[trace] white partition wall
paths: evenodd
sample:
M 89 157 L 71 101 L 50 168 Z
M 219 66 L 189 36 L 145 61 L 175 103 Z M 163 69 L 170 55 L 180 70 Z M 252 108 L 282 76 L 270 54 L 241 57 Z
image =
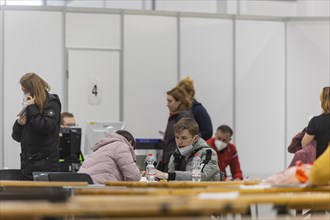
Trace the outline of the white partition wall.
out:
M 117 1 L 109 0 L 105 0 L 105 7 L 110 8 L 116 8 L 133 9 L 145 9 L 146 1 L 147 0 L 123 0 Z
M 66 46 L 69 47 L 79 48 L 108 49 L 120 49 L 120 15 L 116 14 L 97 13 L 93 14 L 87 13 L 74 13 L 70 12 L 66 14 Z
M 108 51 L 76 50 L 69 50 L 68 55 L 69 64 L 68 97 L 69 103 L 68 108 L 76 117 L 78 124 L 84 128 L 86 120 L 104 120 L 119 121 L 119 102 L 120 94 L 119 71 L 119 52 Z
M 236 97 L 235 95 L 236 109 L 235 113 L 236 121 L 236 143 L 239 149 L 240 160 L 243 171 L 248 176 L 264 178 L 280 170 L 284 169 L 284 152 L 285 118 L 285 59 L 284 23 L 279 21 L 258 21 L 238 20 L 236 23 L 236 70 L 235 83 Z
M 20 111 L 22 100 L 22 92 L 19 84 L 19 80 L 22 75 L 28 72 L 35 72 L 45 79 L 51 86 L 51 93 L 57 93 L 62 100 L 63 82 L 63 19 L 61 12 L 47 11 L 5 11 L 4 32 L 4 104 L 4 135 L 4 163 L 7 168 L 19 168 L 19 160 L 20 148 L 18 143 L 14 141 L 11 137 L 12 126 L 16 118 L 16 114 Z
M 74 114 L 78 124 L 82 129 L 82 144 L 81 148 L 85 154 L 89 154 L 91 152 L 89 146 L 85 146 L 85 138 L 86 124 L 87 120 L 112 121 L 119 121 L 119 104 L 120 94 L 119 71 L 119 52 L 110 51 L 74 50 L 70 50 L 68 56 L 68 68 L 69 72 L 68 93 L 68 110 Z
M 227 124 L 233 128 L 233 116 L 234 118 L 233 99 L 233 22 L 231 19 L 209 18 L 188 18 L 182 17 L 180 20 L 180 77 L 189 76 L 195 81 L 196 99 L 202 103 L 209 113 L 212 121 L 214 130 L 221 124 Z
M 78 123 L 82 129 L 82 150 L 84 150 L 86 125 L 86 120 L 120 121 L 120 100 L 121 96 L 120 91 L 121 86 L 120 77 L 120 60 L 121 38 L 121 23 L 119 14 L 97 13 L 78 13 L 70 12 L 66 14 L 66 46 L 68 50 L 68 111 L 74 114 Z
M 3 50 L 3 33 L 4 35 L 3 28 L 3 13 L 1 5 L 0 7 L 0 84 L 2 89 L 0 89 L 0 132 L 0 169 L 2 168 L 4 153 L 4 147 L 3 149 L 4 144 L 4 140 L 3 135 L 4 126 L 3 119 L 4 121 L 3 106 L 4 106 L 3 101 L 3 96 L 4 92 L 3 89 L 4 85 L 3 80 L 3 61 L 4 57 Z
M 85 7 L 90 8 L 88 7 L 93 8 L 103 8 L 104 6 L 104 1 L 100 0 L 82 0 L 84 1 L 78 0 L 70 0 L 72 1 L 68 1 L 67 6 L 70 7 Z
M 213 13 L 217 12 L 217 1 L 215 0 L 210 0 L 206 1 L 202 0 L 192 0 L 188 1 L 184 0 L 168 1 L 159 0 L 155 0 L 156 10 L 175 11 L 194 12 L 198 12 Z
M 128 130 L 130 130 L 135 137 L 156 138 L 160 138 L 159 130 L 164 131 L 168 117 L 168 109 L 166 105 L 166 91 L 170 90 L 176 84 L 178 76 L 177 69 L 177 25 L 175 17 L 143 15 L 125 15 L 124 22 L 124 92 L 123 96 L 124 104 L 124 120 Z
M 323 87 L 330 85 L 329 53 L 330 47 L 329 41 L 330 35 L 329 21 L 289 21 L 287 25 L 287 123 L 287 146 L 290 142 L 292 137 L 301 130 L 308 124 L 308 116 L 311 114 L 315 116 L 320 114 L 322 110 L 320 104 L 319 96 Z M 290 162 L 293 155 L 288 153 L 287 158 L 288 165 Z

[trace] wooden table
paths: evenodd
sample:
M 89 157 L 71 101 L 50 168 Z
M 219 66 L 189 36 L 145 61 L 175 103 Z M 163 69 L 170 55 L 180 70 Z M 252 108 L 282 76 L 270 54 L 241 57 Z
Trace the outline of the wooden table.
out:
M 256 180 L 238 181 L 207 181 L 203 182 L 181 181 L 173 181 L 165 182 L 167 181 L 155 182 L 133 182 L 121 181 L 115 182 L 109 181 L 105 182 L 106 187 L 107 186 L 118 186 L 133 187 L 135 188 L 140 187 L 144 188 L 148 187 L 159 188 L 196 188 L 217 187 L 228 186 L 249 185 L 253 185 L 257 184 L 261 181 L 257 179 Z
M 72 189 L 76 195 L 195 195 L 199 193 L 210 192 L 232 192 L 236 191 L 242 194 L 251 194 L 274 193 L 289 193 L 296 192 L 294 193 L 302 192 L 300 193 L 311 192 L 330 192 L 330 186 L 316 186 L 300 187 L 296 186 L 292 187 L 269 187 L 271 188 L 263 187 L 259 187 L 259 189 L 257 185 L 229 185 L 221 185 L 209 187 L 199 187 L 201 183 L 195 184 L 191 184 L 195 187 L 189 187 L 183 188 L 184 184 L 179 187 L 169 188 L 169 184 L 164 187 L 142 187 L 143 184 L 138 185 L 138 187 L 132 187 L 118 186 L 122 184 L 116 184 L 111 182 L 110 186 L 102 187 L 96 187 L 92 186 L 84 187 L 72 187 Z
M 208 216 L 212 214 L 217 215 L 225 213 L 245 213 L 251 204 L 256 204 L 266 203 L 282 205 L 297 209 L 309 209 L 330 210 L 330 205 L 329 203 L 330 193 L 311 192 L 309 193 L 281 193 L 247 194 L 243 195 L 239 194 L 233 197 L 229 197 L 212 194 L 213 198 L 207 198 L 204 193 L 193 196 L 167 195 L 152 195 L 148 196 L 134 195 L 100 195 L 74 196 L 64 203 L 60 203 L 40 202 L 2 201 L 0 207 L 0 215 L 1 219 L 10 218 L 23 219 L 41 216 L 78 216 L 109 217 L 148 217 L 152 216 L 156 217 L 165 216 Z
M 5 187 L 16 186 L 28 187 L 39 186 L 52 186 L 56 187 L 60 186 L 64 188 L 73 190 L 73 196 L 69 198 L 66 202 L 60 202 L 54 203 L 46 201 L 10 201 L 2 200 L 0 206 L 0 219 L 31 219 L 42 216 L 73 216 L 77 217 L 82 216 L 105 217 L 158 217 L 163 216 L 167 217 L 188 216 L 209 216 L 212 214 L 219 215 L 225 213 L 246 213 L 251 204 L 272 204 L 285 206 L 289 208 L 296 209 L 330 210 L 330 191 L 328 186 L 324 187 L 305 188 L 297 187 L 259 188 L 251 183 L 239 185 L 240 182 L 203 182 L 196 183 L 190 182 L 160 182 L 156 183 L 136 182 L 125 182 L 125 185 L 120 182 L 113 182 L 109 183 L 105 186 L 89 185 L 83 182 L 44 182 L 22 181 L 0 181 L 0 186 Z
M 203 215 L 209 215 L 213 213 L 224 213 L 229 211 L 233 213 L 241 213 L 246 211 L 248 207 L 247 205 L 238 203 L 231 205 L 229 209 L 226 202 L 218 202 L 210 204 L 204 203 L 197 203 L 188 196 L 163 196 L 159 197 L 151 196 L 138 196 L 134 195 L 124 196 L 79 196 L 73 197 L 65 203 L 33 202 L 1 202 L 0 209 L 0 218 L 19 218 L 43 216 L 65 216 L 69 215 L 80 216 L 109 217 L 137 217 L 152 216 L 156 217 L 167 216 L 180 216 Z

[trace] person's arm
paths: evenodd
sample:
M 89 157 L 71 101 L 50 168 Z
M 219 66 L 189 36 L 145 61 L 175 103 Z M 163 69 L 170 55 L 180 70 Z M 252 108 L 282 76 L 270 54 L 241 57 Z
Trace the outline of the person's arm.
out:
M 123 145 L 119 146 L 117 151 L 116 154 L 116 162 L 123 176 L 126 181 L 140 181 L 141 177 L 141 174 L 137 165 L 134 160 L 128 145 L 124 144 Z
M 307 133 L 306 132 L 301 142 L 302 148 L 303 148 L 310 144 L 314 139 L 314 135 L 311 135 Z
M 207 150 L 203 149 L 196 153 L 200 155 L 201 155 L 201 163 L 205 160 L 207 153 L 208 149 L 212 152 L 211 157 L 207 164 L 205 164 L 202 168 L 201 177 L 201 181 L 208 181 L 215 173 L 219 172 L 219 169 L 216 154 L 214 150 L 210 148 L 206 148 Z M 192 180 L 192 167 L 187 167 L 188 171 L 176 171 L 173 173 L 170 172 L 170 168 L 168 173 L 169 177 L 169 180 L 190 181 Z
M 20 142 L 21 140 L 21 135 L 23 128 L 25 125 L 26 124 L 22 125 L 18 122 L 18 119 L 17 119 L 14 124 L 13 126 L 12 133 L 12 137 L 15 141 Z
M 294 136 L 291 141 L 290 145 L 288 147 L 288 152 L 290 153 L 294 153 L 301 149 L 302 149 L 301 144 L 301 142 L 303 138 L 305 133 L 305 129 L 302 131 L 301 131 Z
M 201 177 L 201 181 L 208 181 L 215 173 L 219 172 L 218 160 L 217 157 L 216 153 L 213 149 L 209 148 L 211 149 L 207 149 L 206 151 L 211 150 L 212 152 L 211 158 L 207 164 L 205 164 L 203 170 L 202 168 Z M 202 161 L 204 161 L 206 154 L 202 157 Z M 219 177 L 220 179 L 220 176 Z
M 315 118 L 316 117 L 312 118 L 309 122 L 302 140 L 301 142 L 302 148 L 303 148 L 310 144 L 314 139 L 317 128 L 317 125 L 315 123 Z
M 235 152 L 232 156 L 232 159 L 229 165 L 230 167 L 231 172 L 233 177 L 233 180 L 243 180 L 243 176 L 238 156 L 236 149 Z
M 214 176 L 217 172 L 219 173 L 218 159 L 216 154 L 214 150 L 210 148 L 204 148 L 197 152 L 198 155 L 201 155 L 201 161 L 203 165 L 201 172 L 201 181 L 206 181 L 210 180 L 212 176 Z M 175 171 L 175 180 L 192 180 L 192 166 L 190 167 L 187 166 L 187 171 Z M 208 156 L 208 151 L 210 151 L 210 155 L 211 157 L 206 164 L 203 164 L 205 160 Z M 220 181 L 220 177 L 219 175 L 219 179 Z
M 168 173 L 157 170 L 156 171 L 155 177 L 157 177 L 159 179 L 164 180 L 168 180 L 169 178 L 169 174 Z
M 168 172 L 162 172 L 158 170 L 156 172 L 156 177 L 160 179 L 165 179 L 169 181 L 178 180 L 185 180 L 189 181 L 192 180 L 192 175 L 191 171 L 176 171 L 175 168 L 174 160 L 174 156 L 172 155 L 170 158 L 168 165 Z

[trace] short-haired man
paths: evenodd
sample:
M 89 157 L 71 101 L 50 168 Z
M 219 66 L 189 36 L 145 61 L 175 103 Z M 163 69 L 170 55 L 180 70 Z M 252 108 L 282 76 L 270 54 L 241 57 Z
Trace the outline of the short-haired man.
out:
M 80 163 L 79 166 L 84 161 L 84 157 L 82 153 L 80 148 L 81 130 L 78 132 L 76 127 L 77 127 L 76 121 L 74 116 L 72 113 L 68 112 L 62 112 L 61 115 L 61 121 L 60 119 L 61 128 L 60 133 L 67 133 L 69 132 L 70 137 L 71 137 L 74 137 L 75 140 L 74 142 L 71 142 L 71 138 L 70 138 L 70 142 L 69 143 L 66 137 L 65 139 L 64 137 L 64 143 L 68 144 L 68 143 L 71 145 L 70 149 L 70 157 L 68 161 L 67 159 L 66 163 L 61 164 L 61 171 L 68 171 L 67 165 L 68 163 L 67 162 L 73 162 L 73 164 Z M 72 135 L 70 131 L 69 130 L 73 128 L 76 130 L 74 133 L 76 135 L 72 136 Z M 62 144 L 62 138 L 64 136 L 60 134 L 61 138 L 61 146 Z M 72 156 L 76 154 L 72 152 L 77 152 L 76 158 Z M 60 152 L 60 156 L 61 156 L 62 152 L 61 150 Z M 62 145 L 61 148 L 63 147 Z M 65 158 L 60 158 L 63 159 Z
M 201 159 L 202 164 L 201 173 L 201 181 L 220 181 L 220 173 L 216 153 L 213 149 L 209 147 L 203 139 L 199 137 L 199 130 L 197 122 L 191 118 L 181 118 L 174 126 L 174 131 L 177 148 L 174 153 L 170 158 L 168 166 L 168 172 L 166 173 L 156 170 L 156 178 L 162 179 L 184 181 L 192 180 L 193 158 L 197 153 Z
M 62 112 L 61 115 L 61 126 L 64 127 L 71 127 L 76 126 L 76 122 L 73 114 L 68 112 Z
M 237 151 L 235 145 L 229 142 L 232 140 L 231 138 L 233 134 L 233 130 L 227 125 L 222 125 L 218 127 L 214 137 L 208 140 L 207 143 L 215 150 L 216 150 L 218 158 L 218 165 L 221 171 L 225 173 L 226 178 L 226 174 L 225 170 L 228 165 L 230 166 L 231 173 L 234 180 L 242 180 L 243 178 L 242 171 L 241 169 Z

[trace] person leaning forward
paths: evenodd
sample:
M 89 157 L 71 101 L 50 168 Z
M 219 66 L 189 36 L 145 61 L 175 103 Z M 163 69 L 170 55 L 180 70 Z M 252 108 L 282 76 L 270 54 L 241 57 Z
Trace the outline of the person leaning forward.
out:
M 168 172 L 162 172 L 156 169 L 156 177 L 160 179 L 173 180 L 183 181 L 192 180 L 193 158 L 197 153 L 201 159 L 202 163 L 201 177 L 201 181 L 220 181 L 220 172 L 217 159 L 216 152 L 211 148 L 208 145 L 203 139 L 199 137 L 199 131 L 197 122 L 191 118 L 181 118 L 174 126 L 174 131 L 177 148 L 174 153 L 170 158 L 168 166 Z

